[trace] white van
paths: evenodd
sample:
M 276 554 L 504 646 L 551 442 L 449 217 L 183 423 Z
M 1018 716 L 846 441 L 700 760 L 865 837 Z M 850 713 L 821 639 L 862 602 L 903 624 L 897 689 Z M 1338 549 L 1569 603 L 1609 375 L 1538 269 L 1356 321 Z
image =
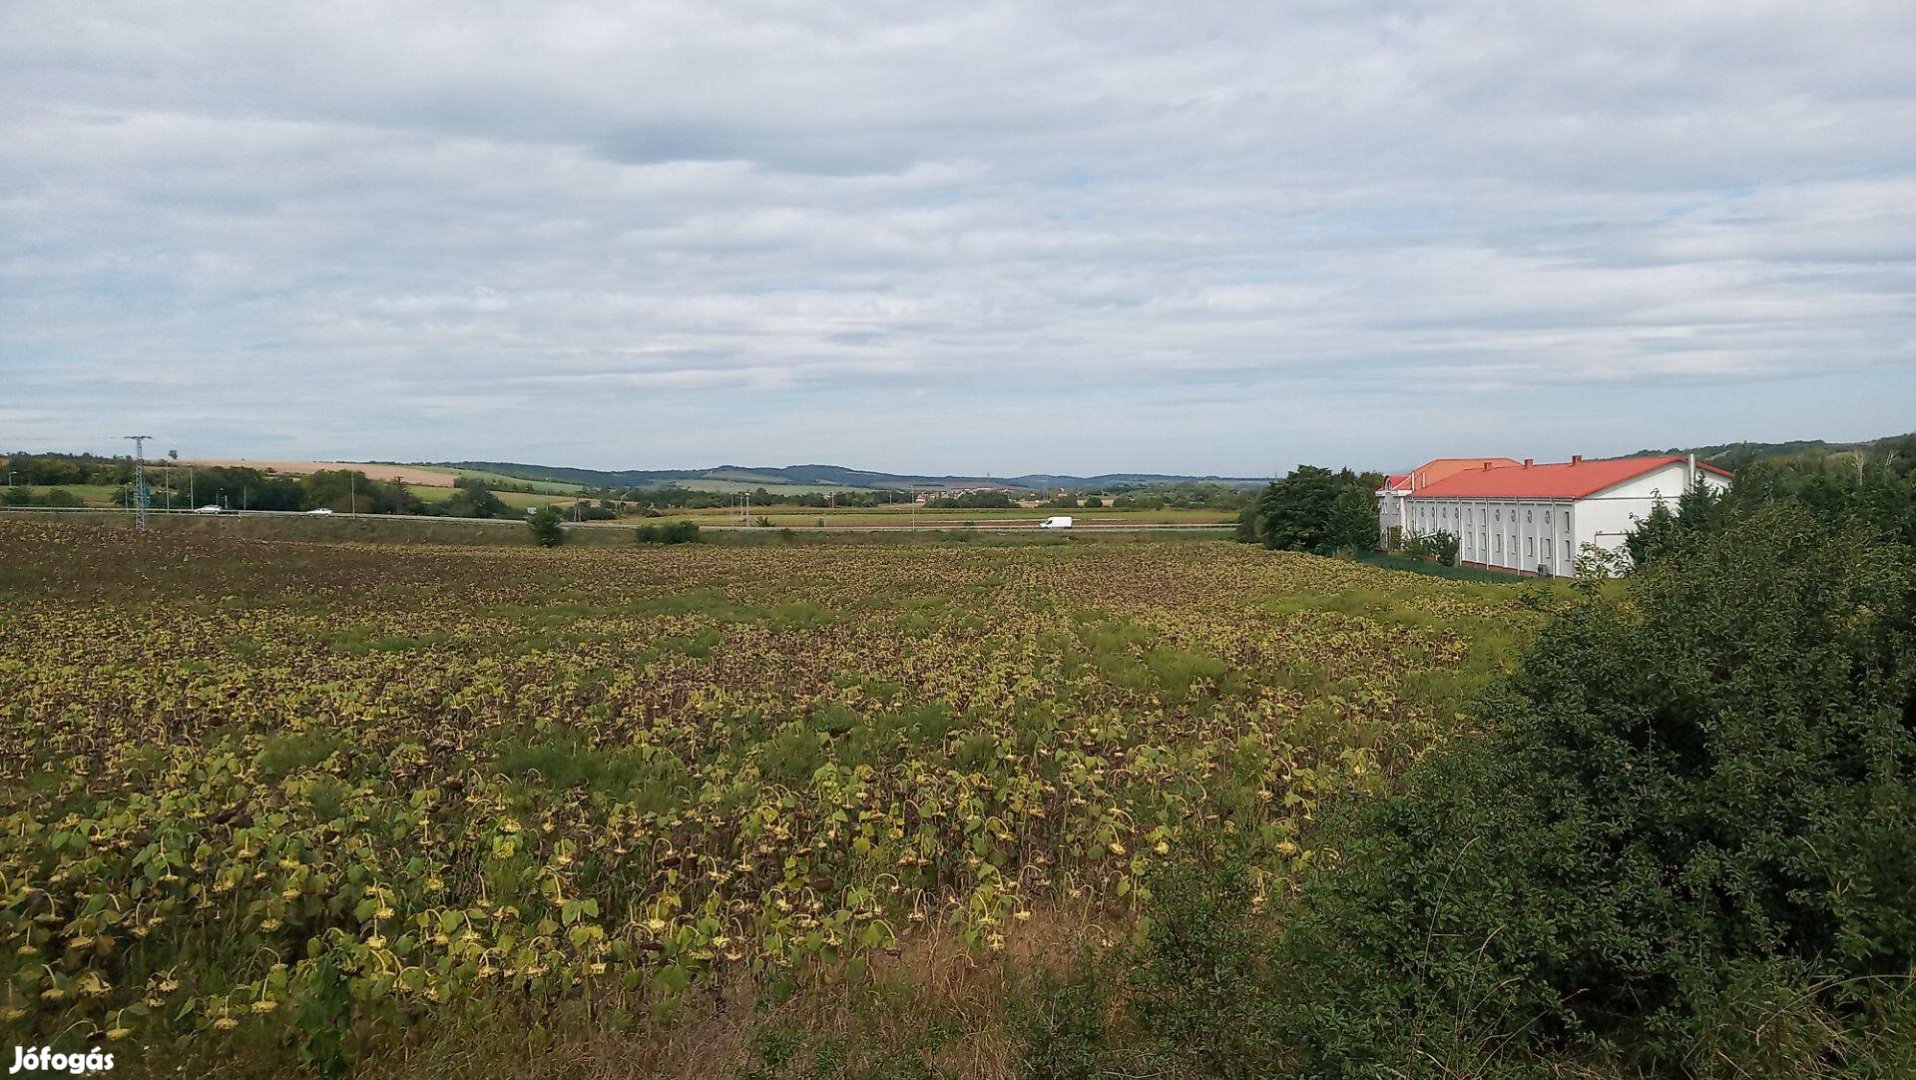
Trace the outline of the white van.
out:
M 1071 529 L 1074 519 L 1070 516 L 1052 516 L 1043 521 L 1039 527 L 1043 529 Z

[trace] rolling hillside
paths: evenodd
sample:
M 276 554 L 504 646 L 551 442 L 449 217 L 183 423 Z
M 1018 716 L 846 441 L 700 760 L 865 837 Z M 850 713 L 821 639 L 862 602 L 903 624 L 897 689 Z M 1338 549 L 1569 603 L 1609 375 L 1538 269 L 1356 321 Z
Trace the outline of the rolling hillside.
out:
M 1904 458 L 1916 457 L 1916 432 L 1854 442 L 1830 442 L 1823 440 L 1802 440 L 1778 442 L 1744 442 L 1663 450 L 1646 450 L 1641 453 L 1695 454 L 1698 459 L 1733 470 L 1754 461 L 1778 457 L 1792 457 L 1809 454 L 1862 454 L 1872 458 L 1894 455 Z
M 1135 473 L 1118 473 L 1084 477 L 1067 475 L 1033 474 L 1009 477 L 937 476 L 888 473 L 817 464 L 771 467 L 722 466 L 691 470 L 631 470 L 611 471 L 503 462 L 461 461 L 429 463 L 436 467 L 487 472 L 527 480 L 578 484 L 593 487 L 656 487 L 674 483 L 695 487 L 702 481 L 733 485 L 890 490 L 936 487 L 945 488 L 999 486 L 1040 490 L 1059 488 L 1074 490 L 1099 490 L 1123 484 L 1145 484 L 1202 482 L 1249 488 L 1261 487 L 1269 478 L 1253 478 Z

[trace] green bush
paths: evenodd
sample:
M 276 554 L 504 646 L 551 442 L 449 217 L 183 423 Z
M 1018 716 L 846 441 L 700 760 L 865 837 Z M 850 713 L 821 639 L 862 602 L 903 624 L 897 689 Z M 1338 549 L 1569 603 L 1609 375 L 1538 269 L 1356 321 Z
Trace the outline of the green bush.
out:
M 447 516 L 477 518 L 496 518 L 508 516 L 510 508 L 482 482 L 465 477 L 459 477 L 453 484 L 458 490 L 450 499 L 439 505 L 439 510 Z
M 635 530 L 635 539 L 638 544 L 675 544 L 700 542 L 700 528 L 695 522 L 679 521 L 662 524 L 648 524 L 638 526 Z
M 82 500 L 64 488 L 54 488 L 37 496 L 30 488 L 9 486 L 0 490 L 0 505 L 19 507 L 40 506 L 58 508 L 76 508 L 84 505 Z
M 1280 1039 L 1284 1028 L 1270 1017 L 1278 998 L 1272 991 L 1266 962 L 1270 940 L 1250 919 L 1254 883 L 1247 860 L 1210 837 L 1197 837 L 1198 854 L 1159 870 L 1148 881 L 1150 904 L 1144 939 L 1126 960 L 1126 985 L 1140 1023 L 1156 1044 L 1155 1050 L 1176 1075 L 1253 1078 L 1293 1074 Z
M 1471 1073 L 1544 1052 L 1610 1059 L 1626 1069 L 1802 1074 L 1896 1050 L 1892 1017 L 1911 1013 L 1903 986 L 1916 963 L 1916 558 L 1879 534 L 1818 522 L 1800 508 L 1771 506 L 1710 533 L 1674 538 L 1622 596 L 1592 589 L 1541 635 L 1510 684 L 1485 702 L 1489 735 L 1444 750 L 1413 772 L 1406 791 L 1369 804 L 1333 833 L 1334 864 L 1309 883 L 1280 948 L 1286 1005 L 1272 1014 L 1309 1072 L 1366 1072 L 1413 1063 Z
M 1049 1080 L 1092 1080 L 1111 1075 L 1102 1014 L 1110 1007 L 1101 985 L 1089 979 L 1065 979 L 1045 974 L 1029 1001 L 1017 1002 L 1015 1015 L 1021 1040 L 1020 1075 Z
M 1433 561 L 1441 565 L 1453 567 L 1458 563 L 1460 544 L 1457 535 L 1444 531 L 1429 534 L 1407 533 L 1403 539 L 1403 554 L 1408 558 L 1420 561 Z
M 1277 1039 L 1283 1028 L 1270 1015 L 1280 998 L 1270 980 L 1273 938 L 1254 915 L 1254 865 L 1243 839 L 1208 828 L 1186 838 L 1187 846 L 1179 858 L 1157 865 L 1145 876 L 1139 939 L 1100 955 L 1087 951 L 1061 972 L 1044 972 L 1008 1003 L 1021 1045 L 1021 1074 L 1034 1080 L 1077 1077 L 1254 1078 L 1296 1075 L 1294 1059 Z
M 536 544 L 543 547 L 556 547 L 564 543 L 566 536 L 559 515 L 552 507 L 548 506 L 539 510 L 528 518 L 528 525 Z

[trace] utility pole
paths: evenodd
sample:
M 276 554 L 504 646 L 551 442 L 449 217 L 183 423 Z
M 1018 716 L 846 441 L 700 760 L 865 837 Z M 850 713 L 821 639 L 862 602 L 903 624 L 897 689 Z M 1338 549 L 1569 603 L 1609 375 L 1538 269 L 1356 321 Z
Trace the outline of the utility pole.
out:
M 134 498 L 136 509 L 136 526 L 139 532 L 148 531 L 148 511 L 150 495 L 145 478 L 143 447 L 144 441 L 154 437 L 150 435 L 131 435 L 124 437 L 135 443 L 135 477 Z

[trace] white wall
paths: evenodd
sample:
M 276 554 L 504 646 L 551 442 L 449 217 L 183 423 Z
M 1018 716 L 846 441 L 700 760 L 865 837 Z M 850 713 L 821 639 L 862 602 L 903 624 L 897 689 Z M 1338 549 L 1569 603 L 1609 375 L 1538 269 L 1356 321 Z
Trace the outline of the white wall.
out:
M 1392 527 L 1404 527 L 1404 496 L 1391 489 L 1385 489 L 1385 493 L 1378 495 L 1379 509 L 1379 535 L 1380 543 L 1388 543 Z
M 1576 513 L 1578 550 L 1585 542 L 1610 551 L 1622 551 L 1626 535 L 1650 514 L 1660 497 L 1674 513 L 1678 501 L 1688 485 L 1686 463 L 1677 462 L 1580 501 Z M 1720 475 L 1699 469 L 1698 474 L 1706 485 L 1717 491 L 1727 488 L 1730 482 Z
M 1408 511 L 1413 529 L 1425 533 L 1444 531 L 1459 536 L 1461 560 L 1515 570 L 1536 571 L 1541 567 L 1551 574 L 1568 574 L 1578 545 L 1573 504 L 1567 500 L 1521 499 L 1484 499 L 1479 500 L 1413 499 Z M 1565 555 L 1567 540 L 1570 556 Z

